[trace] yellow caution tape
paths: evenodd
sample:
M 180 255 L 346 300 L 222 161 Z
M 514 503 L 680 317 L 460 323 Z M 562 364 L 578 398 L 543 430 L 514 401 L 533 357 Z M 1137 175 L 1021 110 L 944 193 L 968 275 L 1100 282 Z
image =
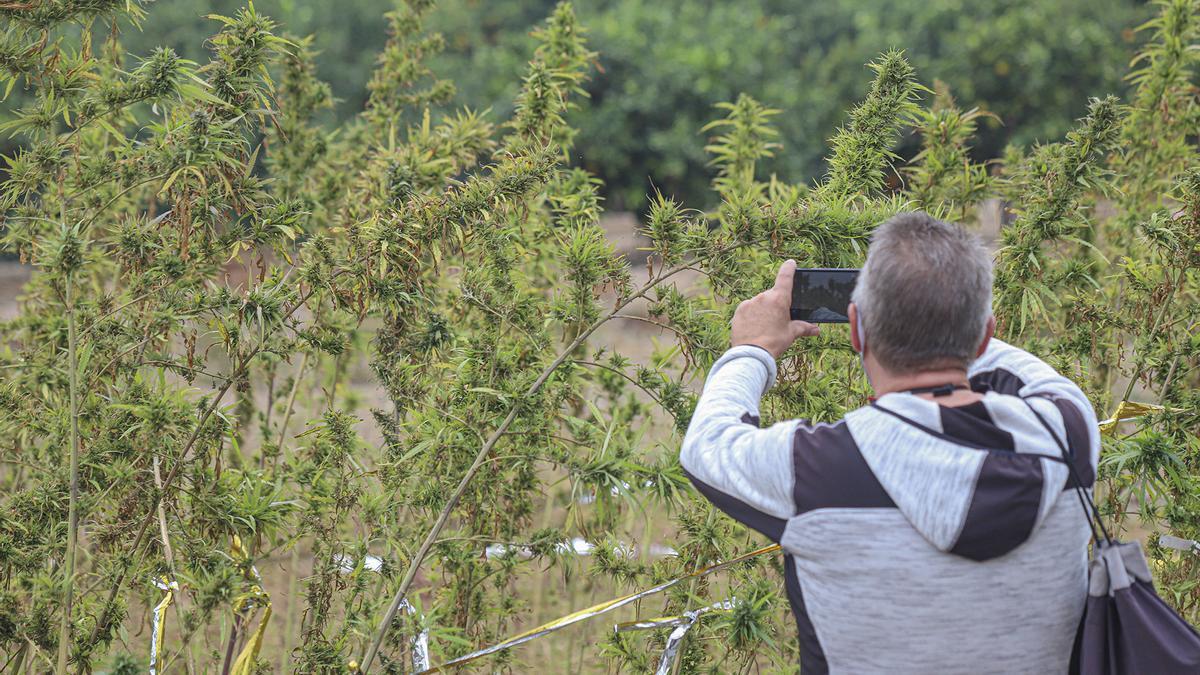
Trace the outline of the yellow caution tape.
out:
M 641 591 L 603 602 L 559 618 L 491 646 L 454 659 L 429 669 L 420 671 L 420 673 L 435 673 L 451 667 L 465 664 L 478 659 L 519 645 L 560 630 L 574 624 L 614 610 L 643 598 L 663 591 L 683 581 L 704 576 L 767 553 L 779 551 L 781 547 L 775 544 L 712 565 Z
M 243 610 L 246 604 L 265 600 L 263 615 L 258 625 L 245 646 L 233 664 L 230 675 L 252 675 L 257 658 L 261 648 L 266 626 L 272 615 L 272 606 L 268 596 L 261 588 L 256 587 L 244 596 Z
M 272 615 L 272 606 L 269 595 L 263 589 L 261 576 L 256 567 L 251 566 L 249 578 L 255 582 L 249 591 L 239 596 L 234 603 L 234 615 L 250 615 L 257 605 L 261 605 L 264 611 L 257 627 L 234 662 L 229 675 L 252 675 L 262 643 L 266 627 Z M 231 557 L 245 561 L 248 557 L 238 536 L 234 534 L 230 549 Z
M 245 551 L 239 536 L 235 533 L 232 537 L 230 548 L 230 554 L 232 558 L 239 560 L 245 560 L 248 556 L 247 552 Z
M 152 640 L 150 650 L 149 671 L 150 675 L 157 675 L 158 669 L 158 661 L 163 652 L 164 645 L 166 612 L 173 601 L 175 592 L 179 589 L 177 583 L 164 576 L 154 581 L 157 587 L 165 591 L 164 597 L 153 610 L 152 627 Z
M 1167 409 L 1160 405 L 1123 400 L 1119 403 L 1116 410 L 1110 418 L 1099 423 L 1100 431 L 1102 435 L 1110 436 L 1114 435 L 1119 422 L 1137 418 L 1150 413 L 1161 412 Z M 1183 412 L 1182 409 L 1171 408 L 1170 412 Z

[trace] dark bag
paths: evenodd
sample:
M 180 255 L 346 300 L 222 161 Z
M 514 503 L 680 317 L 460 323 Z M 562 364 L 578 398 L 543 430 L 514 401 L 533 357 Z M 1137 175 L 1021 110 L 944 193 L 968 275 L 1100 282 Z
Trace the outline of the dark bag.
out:
M 1074 468 L 1073 454 L 1039 413 L 1031 405 L 1030 408 L 1057 443 L 1070 471 L 1070 479 L 1091 526 L 1094 544 L 1089 565 L 1089 588 L 1084 613 L 1078 629 L 1071 662 L 1071 672 L 1086 675 L 1150 674 L 1163 675 L 1200 673 L 1200 634 L 1159 597 L 1155 591 L 1147 562 L 1139 542 L 1124 543 L 1111 538 L 1104 527 L 1096 507 Z

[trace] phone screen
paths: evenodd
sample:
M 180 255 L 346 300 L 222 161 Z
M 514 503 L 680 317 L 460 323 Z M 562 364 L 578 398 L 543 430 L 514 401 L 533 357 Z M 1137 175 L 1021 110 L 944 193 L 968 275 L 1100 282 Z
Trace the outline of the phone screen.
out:
M 817 323 L 848 323 L 848 307 L 859 271 L 858 269 L 797 269 L 795 273 L 792 296 L 791 311 L 791 319 Z

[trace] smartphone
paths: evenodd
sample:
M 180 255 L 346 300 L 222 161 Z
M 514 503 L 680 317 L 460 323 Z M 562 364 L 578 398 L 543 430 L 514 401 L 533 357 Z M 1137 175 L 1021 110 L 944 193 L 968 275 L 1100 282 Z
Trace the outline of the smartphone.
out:
M 823 269 L 796 269 L 794 278 L 791 307 L 791 319 L 815 323 L 848 323 L 848 307 L 859 273 L 859 269 Z

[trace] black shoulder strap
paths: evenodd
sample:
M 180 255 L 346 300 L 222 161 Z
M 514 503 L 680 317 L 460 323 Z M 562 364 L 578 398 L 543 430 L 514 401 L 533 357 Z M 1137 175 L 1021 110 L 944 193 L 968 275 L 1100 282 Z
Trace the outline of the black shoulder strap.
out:
M 1091 528 L 1094 541 L 1101 542 L 1100 534 L 1103 534 L 1103 541 L 1111 544 L 1112 540 L 1104 526 L 1097 508 L 1092 499 L 1084 487 L 1076 469 L 1072 453 L 1045 419 L 1028 400 L 1022 398 L 1022 400 L 1057 444 L 1070 473 L 1070 480 L 1082 506 Z

